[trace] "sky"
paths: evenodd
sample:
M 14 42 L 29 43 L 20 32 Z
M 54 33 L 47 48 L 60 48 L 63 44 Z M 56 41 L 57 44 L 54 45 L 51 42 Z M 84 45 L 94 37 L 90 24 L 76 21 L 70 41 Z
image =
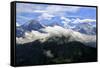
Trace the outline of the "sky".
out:
M 25 3 L 17 3 L 16 6 L 16 22 L 17 26 L 24 24 L 30 20 L 35 19 L 39 21 L 44 22 L 44 20 L 48 23 L 54 19 L 56 20 L 54 21 L 58 21 L 59 20 L 54 18 L 61 17 L 59 18 L 66 21 L 62 23 L 65 23 L 70 22 L 74 23 L 81 22 L 79 23 L 86 22 L 92 22 L 96 23 L 96 7 L 87 7 L 75 6 L 71 6 L 57 5 L 40 4 Z M 70 19 L 71 18 L 73 19 Z

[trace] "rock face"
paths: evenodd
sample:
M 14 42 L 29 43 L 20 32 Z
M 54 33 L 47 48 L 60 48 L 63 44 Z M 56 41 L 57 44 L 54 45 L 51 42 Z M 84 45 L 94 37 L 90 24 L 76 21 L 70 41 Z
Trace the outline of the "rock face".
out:
M 22 27 L 18 26 L 17 28 L 16 26 L 16 37 L 23 37 L 25 32 L 25 31 Z
M 96 48 L 94 48 L 87 46 L 82 43 L 76 41 L 65 43 L 64 42 L 59 44 L 57 42 L 50 38 L 50 40 L 49 38 L 46 42 L 42 42 L 41 44 L 41 42 L 37 40 L 33 42 L 22 44 L 17 44 L 16 47 L 16 60 L 17 58 L 16 63 L 18 65 L 34 65 L 49 64 L 53 64 L 62 63 L 66 63 L 81 62 L 90 62 L 97 61 L 97 52 Z M 58 38 L 62 40 L 65 38 L 63 37 L 62 38 Z
M 29 32 L 33 30 L 40 31 L 39 29 L 44 28 L 44 25 L 43 25 L 39 22 L 36 20 L 31 20 L 26 23 L 20 26 L 17 26 L 16 29 L 16 37 L 23 37 L 25 34 L 25 32 Z
M 91 35 L 96 35 L 96 27 L 94 27 L 90 24 L 86 23 L 80 23 L 75 26 L 77 27 L 71 28 L 74 30 L 84 34 Z
M 41 23 L 36 20 L 31 20 L 27 22 L 27 25 L 26 22 L 23 26 L 22 24 L 23 29 L 27 30 L 28 31 L 35 30 L 39 31 L 38 30 L 44 27 Z

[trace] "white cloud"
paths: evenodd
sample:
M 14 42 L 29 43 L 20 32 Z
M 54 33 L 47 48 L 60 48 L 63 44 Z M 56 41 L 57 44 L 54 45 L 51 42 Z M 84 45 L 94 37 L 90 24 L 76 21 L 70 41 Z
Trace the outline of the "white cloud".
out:
M 62 21 L 62 22 L 65 26 L 67 24 L 66 21 Z
M 34 12 L 39 13 L 47 13 L 47 11 L 43 10 L 34 10 Z
M 92 19 L 84 19 L 79 21 L 81 22 L 79 23 L 87 23 L 96 22 L 96 20 Z
M 67 22 L 68 22 L 72 21 L 70 19 L 63 16 L 62 15 L 61 19 Z
M 66 28 L 68 25 L 68 23 L 75 23 L 73 24 L 82 23 L 90 23 L 90 25 L 93 21 L 95 24 L 96 20 L 94 19 L 79 19 L 81 18 L 72 19 L 66 18 L 68 17 L 61 16 L 62 22 Z
M 41 10 L 43 9 L 39 10 L 34 10 L 34 12 L 41 13 L 46 13 L 54 15 L 64 15 L 66 13 L 67 15 L 67 12 L 75 13 L 76 12 L 80 9 L 80 7 L 70 6 L 65 6 L 53 5 L 48 5 L 48 6 L 44 8 L 46 9 Z M 42 7 L 42 6 L 41 5 L 41 7 Z
M 44 8 L 46 9 L 43 10 L 35 10 L 33 11 L 37 13 L 41 13 L 41 15 L 39 17 L 39 19 L 45 19 L 50 20 L 52 17 L 57 16 L 61 16 L 65 15 L 65 12 L 67 15 L 67 12 L 73 12 L 71 13 L 76 12 L 79 10 L 79 7 L 69 6 L 64 6 L 54 5 L 50 5 Z M 66 17 L 66 19 L 68 23 L 68 19 Z M 64 17 L 64 19 L 65 19 L 65 18 Z
M 22 3 L 17 3 L 16 5 L 17 9 L 16 7 L 17 13 L 24 13 L 22 12 L 30 13 L 34 13 L 34 10 L 44 10 L 45 8 L 46 7 L 42 4 L 34 4 Z
M 74 24 L 80 23 L 80 19 L 79 18 L 75 18 L 77 19 L 74 19 L 72 23 L 76 23 Z
M 41 42 L 43 42 L 47 41 L 48 38 L 56 36 L 60 37 L 65 36 L 63 37 L 67 38 L 69 37 L 69 41 L 68 39 L 60 40 L 60 42 L 67 42 L 65 43 L 72 41 L 78 41 L 82 42 L 82 43 L 87 45 L 88 42 L 89 43 L 94 42 L 95 44 L 96 40 L 96 36 L 94 35 L 88 35 L 82 34 L 78 32 L 74 31 L 70 29 L 64 29 L 63 27 L 57 26 L 52 27 L 48 26 L 49 27 L 46 27 L 42 29 L 41 30 L 47 33 L 41 33 L 37 31 L 34 31 L 34 30 L 30 32 L 25 33 L 25 37 L 24 38 L 20 37 L 21 38 L 16 38 L 16 43 L 21 44 L 28 43 L 33 41 L 38 40 Z M 96 44 L 90 45 L 88 43 L 88 46 L 95 47 L 96 47 Z M 59 42 L 58 40 L 57 43 Z
M 47 52 L 45 49 L 44 53 L 47 57 L 52 58 L 55 56 L 51 53 L 51 50 L 47 50 Z
M 94 19 L 82 19 L 76 18 L 78 19 L 73 19 L 75 20 L 71 23 L 76 23 L 74 24 L 79 23 L 90 23 L 94 22 L 95 24 L 96 20 Z
M 53 18 L 51 17 L 55 17 L 54 16 L 47 13 L 45 13 L 41 14 L 38 18 L 40 20 L 46 19 L 47 20 L 51 20 Z
M 60 22 L 63 23 L 64 27 L 65 28 L 69 28 L 70 26 L 68 24 L 69 22 L 64 21 Z
M 65 28 L 69 28 L 71 26 L 67 25 L 72 22 L 71 21 L 70 19 L 63 16 L 61 16 L 62 21 L 63 19 L 62 23 L 63 23 Z
M 32 5 L 30 4 L 21 3 L 17 3 L 16 6 L 17 8 L 16 9 L 17 13 L 28 12 L 33 12 Z
M 65 6 L 53 5 L 49 6 L 51 5 L 49 5 L 46 9 L 47 12 L 53 14 L 59 13 L 62 12 L 73 12 L 71 13 L 78 11 L 79 9 L 79 7 L 69 6 Z
M 21 25 L 17 22 L 16 21 L 16 26 L 20 26 Z
M 45 5 L 41 4 L 36 5 L 38 4 L 31 4 L 21 3 L 17 3 L 17 8 L 16 9 L 18 14 L 23 13 L 40 13 L 40 14 L 39 18 L 38 16 L 39 20 L 45 19 L 50 20 L 52 17 L 57 16 L 62 16 L 66 14 L 67 14 L 67 12 L 75 13 L 76 12 L 80 9 L 80 7 L 74 6 L 65 6 L 53 5 L 49 5 L 43 4 Z M 27 20 L 31 18 L 22 17 L 18 15 L 18 17 L 22 18 Z
M 17 7 L 16 10 L 17 8 L 17 13 L 27 12 L 28 13 L 35 13 L 33 12 L 38 13 L 44 13 L 53 14 L 57 14 L 55 15 L 59 14 L 59 15 L 64 13 L 65 11 L 66 13 L 69 12 L 74 13 L 78 11 L 80 8 L 81 7 L 73 6 L 66 6 L 52 5 L 48 5 L 44 4 L 46 5 L 40 4 L 36 5 L 38 4 L 29 4 L 21 3 L 17 3 Z
M 42 42 L 46 40 L 48 38 L 45 38 L 49 36 L 49 34 L 40 33 L 40 32 L 32 30 L 31 32 L 25 32 L 24 38 L 20 37 L 21 38 L 16 38 L 16 42 L 19 44 L 21 44 L 31 42 L 36 40 L 40 40 Z

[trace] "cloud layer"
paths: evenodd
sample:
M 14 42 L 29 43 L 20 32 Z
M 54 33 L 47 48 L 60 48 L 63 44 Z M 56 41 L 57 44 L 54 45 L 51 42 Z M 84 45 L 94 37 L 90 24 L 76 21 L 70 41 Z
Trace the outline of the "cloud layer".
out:
M 87 7 L 73 6 L 69 6 L 59 5 L 55 5 L 41 4 L 36 4 L 22 3 L 17 3 L 16 6 L 16 13 L 17 17 L 16 17 L 18 22 L 21 24 L 25 23 L 26 22 L 31 19 L 39 19 L 40 21 L 44 19 L 45 20 L 50 20 L 54 17 L 60 16 L 63 17 L 76 17 L 74 18 L 79 17 L 80 18 L 81 17 L 89 20 L 85 20 L 86 21 L 85 22 L 89 22 L 90 20 L 88 19 L 94 19 L 95 20 L 96 13 L 95 15 L 96 9 L 95 8 Z M 78 21 L 83 22 L 84 22 L 84 21 L 83 19 L 82 21 L 78 19 L 77 21 L 73 22 L 74 23 Z M 88 13 L 86 14 L 84 16 L 84 13 Z M 66 20 L 68 20 L 67 18 Z
M 38 13 L 45 13 L 52 14 L 56 14 L 64 12 L 69 12 L 73 13 L 78 11 L 80 8 L 81 7 L 75 6 L 63 6 L 55 5 L 51 5 L 43 4 L 45 5 L 41 4 L 36 5 L 38 4 L 29 4 L 21 3 L 17 3 L 17 12 L 20 13 L 26 12 L 31 13 L 35 13 L 33 12 Z M 23 10 L 22 11 L 22 9 L 23 9 Z
M 75 41 L 79 41 L 85 44 L 93 42 L 95 43 L 96 41 L 96 36 L 94 35 L 95 36 L 91 35 L 88 35 L 82 34 L 78 32 L 74 31 L 70 29 L 65 29 L 59 26 L 56 26 L 52 27 L 48 27 L 41 29 L 43 31 L 47 33 L 41 33 L 37 31 L 32 30 L 31 32 L 25 32 L 25 35 L 23 39 L 23 37 L 17 38 L 16 36 L 16 43 L 18 44 L 22 44 L 32 42 L 36 40 L 39 40 L 42 44 L 42 42 L 46 42 L 49 38 L 56 37 L 54 36 L 60 37 L 64 36 L 66 38 L 70 37 L 70 39 L 68 40 L 64 40 L 67 42 Z M 95 45 L 91 46 L 93 45 L 88 45 L 86 46 L 96 47 L 96 43 Z
M 96 23 L 96 20 L 94 19 L 80 19 L 78 18 L 71 23 L 92 23 L 92 22 Z

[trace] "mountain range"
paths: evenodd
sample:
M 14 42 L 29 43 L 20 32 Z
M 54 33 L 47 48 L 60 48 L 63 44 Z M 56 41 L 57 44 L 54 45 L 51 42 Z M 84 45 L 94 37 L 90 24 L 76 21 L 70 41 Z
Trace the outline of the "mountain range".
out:
M 92 25 L 95 23 L 93 22 L 89 23 L 83 22 L 84 23 L 76 22 L 78 23 L 73 23 L 73 20 L 71 22 L 70 19 L 74 19 L 76 18 L 69 18 L 67 21 L 66 18 L 55 17 L 54 19 L 53 17 L 53 19 L 49 21 L 45 20 L 40 21 L 36 20 L 30 20 L 24 24 L 16 27 L 16 36 L 18 37 L 22 37 L 25 33 L 26 31 L 30 31 L 34 30 L 42 32 L 44 32 L 39 29 L 44 28 L 48 26 L 56 26 L 54 25 L 60 26 L 66 29 L 71 29 L 78 32 L 89 35 L 96 35 L 96 26 Z
M 91 25 L 83 23 L 81 24 L 77 23 L 74 28 L 74 24 L 67 23 L 70 24 L 68 25 L 73 27 L 66 27 L 58 23 L 57 22 L 52 24 L 47 25 L 41 24 L 43 23 L 35 20 L 31 20 L 25 24 L 16 27 L 16 65 L 35 65 L 52 64 L 70 63 L 82 62 L 86 62 L 97 61 L 97 50 L 96 41 L 96 37 L 95 33 L 96 33 L 95 29 L 96 29 L 95 27 L 91 27 Z

